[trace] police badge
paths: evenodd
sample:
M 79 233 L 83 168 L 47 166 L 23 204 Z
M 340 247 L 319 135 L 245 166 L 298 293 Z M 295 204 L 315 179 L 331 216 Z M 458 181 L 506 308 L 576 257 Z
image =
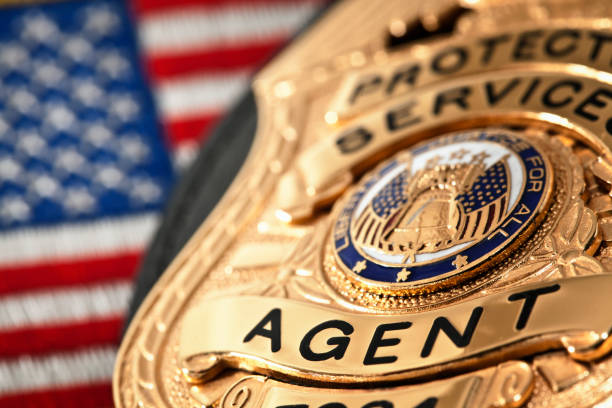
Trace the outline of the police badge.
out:
M 349 0 L 339 3 L 256 76 L 253 85 L 258 105 L 257 137 L 246 162 L 227 193 L 151 291 L 132 322 L 121 347 L 113 379 L 116 407 L 181 407 L 210 406 L 226 408 L 565 407 L 612 406 L 612 319 L 607 311 L 612 304 L 612 117 L 612 6 L 607 1 L 545 0 L 538 1 L 478 0 L 437 0 L 417 5 L 403 0 Z

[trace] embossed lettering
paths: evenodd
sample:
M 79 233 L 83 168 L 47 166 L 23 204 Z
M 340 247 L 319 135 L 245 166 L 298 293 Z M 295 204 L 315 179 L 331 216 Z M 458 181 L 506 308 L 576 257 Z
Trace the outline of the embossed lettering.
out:
M 521 207 L 517 210 L 515 214 L 518 215 L 527 215 L 531 213 L 531 211 L 528 206 L 523 203 L 521 203 Z
M 365 79 L 358 84 L 353 91 L 349 99 L 349 104 L 354 104 L 358 98 L 364 94 L 370 93 L 378 89 L 383 82 L 382 76 L 376 75 L 375 76 L 371 76 Z
M 590 36 L 594 41 L 594 43 L 589 56 L 591 61 L 595 60 L 599 57 L 601 49 L 604 43 L 612 42 L 612 35 L 606 34 L 599 32 L 590 32 Z
M 572 102 L 573 98 L 572 96 L 568 96 L 559 99 L 556 93 L 564 88 L 568 88 L 572 89 L 574 94 L 579 92 L 582 88 L 582 83 L 578 81 L 574 80 L 561 80 L 550 86 L 547 91 L 543 95 L 542 102 L 545 106 L 555 108 L 560 108 Z
M 535 77 L 537 78 L 533 78 L 520 100 L 520 105 L 524 105 L 529 102 L 530 99 L 532 95 L 541 82 L 541 78 Z
M 496 91 L 493 84 L 488 81 L 485 85 L 485 94 L 489 105 L 493 106 L 502 99 L 510 92 L 520 83 L 520 79 L 514 77 L 507 85 Z
M 541 180 L 544 176 L 544 169 L 537 167 L 538 168 L 533 168 L 529 170 L 529 187 L 528 192 L 538 192 L 542 190 L 544 184 L 543 180 Z
M 376 401 L 373 401 L 368 403 L 362 406 L 364 407 L 361 408 L 392 408 L 395 406 L 390 401 L 384 400 L 380 400 Z
M 502 35 L 500 36 L 492 37 L 483 39 L 481 42 L 484 48 L 484 50 L 481 61 L 482 65 L 488 64 L 492 58 L 494 52 L 496 47 L 501 43 L 506 42 L 510 40 L 510 35 Z
M 468 56 L 466 49 L 459 47 L 452 47 L 441 52 L 434 57 L 431 65 L 432 71 L 438 74 L 451 74 L 461 69 L 466 63 Z
M 372 138 L 372 134 L 367 130 L 361 127 L 359 127 L 348 131 L 340 135 L 336 141 L 336 144 L 339 148 L 342 154 L 348 154 L 359 150 L 368 144 Z
M 535 156 L 531 156 L 526 158 L 525 160 L 532 164 L 534 166 L 543 166 L 544 164 L 543 160 L 542 160 L 541 156 L 537 155 Z
M 471 94 L 472 90 L 471 88 L 466 86 L 466 87 L 453 88 L 440 93 L 436 96 L 433 111 L 434 115 L 439 115 L 442 111 L 443 107 L 448 104 L 455 104 L 463 110 L 467 110 L 468 108 L 467 97 Z
M 313 361 L 322 361 L 333 358 L 337 360 L 341 359 L 344 355 L 350 342 L 350 338 L 346 336 L 352 334 L 354 330 L 352 325 L 342 320 L 330 320 L 316 326 L 306 333 L 301 342 L 299 350 L 301 354 L 306 360 Z M 346 337 L 332 337 L 327 340 L 327 344 L 335 347 L 327 352 L 319 353 L 312 351 L 311 347 L 311 343 L 315 335 L 316 335 L 322 331 L 330 328 L 334 328 L 340 330 Z
M 387 113 L 386 118 L 387 127 L 391 131 L 397 130 L 405 127 L 414 125 L 420 122 L 423 119 L 419 116 L 414 116 L 412 110 L 417 105 L 415 101 L 410 101 L 398 107 L 392 109 Z
M 547 40 L 545 44 L 545 51 L 549 56 L 556 57 L 561 57 L 569 55 L 576 50 L 580 33 L 576 30 L 563 29 L 552 33 Z
M 535 42 L 536 40 L 543 35 L 543 31 L 539 30 L 535 30 L 533 31 L 527 31 L 520 34 L 512 55 L 515 60 L 524 60 L 533 59 L 534 57 L 533 50 L 534 52 Z
M 421 357 L 424 358 L 428 357 L 431 353 L 440 331 L 444 331 L 450 340 L 458 347 L 463 348 L 469 345 L 479 320 L 483 312 L 483 308 L 478 306 L 474 308 L 463 334 L 460 333 L 450 322 L 446 317 L 439 317 L 435 319 L 421 352 Z
M 605 108 L 607 105 L 607 100 L 602 99 L 603 96 L 607 99 L 612 99 L 612 93 L 610 90 L 599 88 L 591 93 L 583 102 L 578 105 L 574 111 L 576 114 L 590 121 L 597 121 L 600 117 L 589 110 L 590 107 Z
M 512 302 L 518 300 L 525 299 L 515 327 L 518 331 L 524 329 L 526 325 L 537 300 L 538 296 L 558 291 L 560 287 L 559 283 L 554 285 L 530 290 L 513 294 L 508 297 L 508 300 Z
M 397 322 L 399 323 L 382 324 L 377 327 L 374 333 L 364 359 L 363 361 L 364 365 L 385 364 L 395 362 L 399 357 L 392 355 L 376 357 L 375 354 L 379 347 L 387 347 L 396 345 L 400 343 L 400 338 L 392 338 L 382 339 L 386 331 L 400 330 L 409 328 L 412 324 L 411 322 Z
M 393 93 L 399 84 L 407 84 L 412 87 L 415 85 L 417 77 L 420 72 L 421 68 L 419 65 L 415 64 L 407 67 L 403 67 L 396 71 L 391 78 L 385 92 L 389 95 Z
M 270 339 L 271 343 L 271 351 L 276 352 L 280 350 L 281 346 L 281 309 L 275 308 L 268 313 L 245 337 L 243 341 L 244 343 L 248 343 L 256 336 L 266 337 Z M 270 329 L 265 329 L 268 324 L 270 325 Z
M 386 400 L 377 400 L 366 403 L 361 408 L 394 408 L 394 404 L 390 401 Z M 435 408 L 438 402 L 438 398 L 434 397 L 429 397 L 417 405 L 411 408 Z M 338 402 L 328 402 L 318 407 L 321 408 L 346 408 L 345 404 Z M 307 408 L 311 407 L 307 404 L 291 404 L 289 405 L 279 405 L 275 408 Z

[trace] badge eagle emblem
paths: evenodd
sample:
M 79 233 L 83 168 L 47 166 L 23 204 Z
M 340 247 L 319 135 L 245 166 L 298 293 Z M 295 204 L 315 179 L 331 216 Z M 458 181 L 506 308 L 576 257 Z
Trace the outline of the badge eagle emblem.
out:
M 404 254 L 405 261 L 415 262 L 415 254 L 432 253 L 477 239 L 496 226 L 505 214 L 508 194 L 507 169 L 505 158 L 503 158 L 485 171 L 484 164 L 447 164 L 424 168 L 411 175 L 405 170 L 380 192 L 356 222 L 355 241 L 391 254 Z M 484 219 L 491 222 L 476 224 Z M 405 164 L 410 170 L 410 162 Z
M 470 276 L 469 270 L 477 267 L 485 260 L 490 264 L 496 253 L 511 244 L 515 245 L 527 237 L 517 236 L 548 203 L 551 182 L 550 177 L 551 169 L 544 155 L 534 146 L 516 135 L 500 129 L 496 131 L 464 132 L 427 142 L 399 154 L 364 180 L 352 197 L 336 225 L 334 234 L 336 255 L 355 280 L 385 290 L 393 290 L 394 286 L 419 285 L 425 282 L 439 284 L 442 279 L 453 275 L 459 279 Z M 432 290 L 431 284 L 422 289 Z

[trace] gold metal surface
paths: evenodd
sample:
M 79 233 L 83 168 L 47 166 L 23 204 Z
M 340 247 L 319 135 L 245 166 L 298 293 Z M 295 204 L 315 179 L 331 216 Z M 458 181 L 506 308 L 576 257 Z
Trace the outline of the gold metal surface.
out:
M 298 405 L 310 405 L 323 406 L 339 400 L 349 406 L 390 406 L 429 407 L 433 406 L 441 408 L 462 407 L 518 407 L 529 397 L 533 387 L 533 373 L 526 363 L 515 361 L 509 361 L 494 367 L 477 371 L 473 373 L 444 380 L 435 381 L 423 386 L 409 386 L 381 389 L 373 389 L 367 392 L 296 387 L 262 377 L 246 377 L 235 383 L 222 398 L 219 407 L 228 408 L 237 406 L 250 407 Z
M 421 3 L 403 0 L 346 0 L 338 3 L 258 74 L 253 83 L 258 105 L 258 130 L 249 158 L 228 192 L 151 291 L 131 324 L 120 349 L 114 377 L 114 395 L 116 407 L 364 407 L 612 407 L 612 296 L 612 29 L 612 5 L 608 1 L 548 0 L 438 0 Z
M 612 275 L 598 275 L 559 279 L 553 284 L 533 284 L 460 303 L 442 309 L 414 314 L 377 315 L 353 313 L 301 301 L 258 296 L 226 296 L 218 298 L 206 298 L 187 313 L 180 337 L 178 357 L 188 378 L 196 383 L 218 372 L 218 365 L 235 367 L 282 377 L 292 377 L 296 380 L 343 384 L 373 383 L 427 376 L 438 371 L 440 366 L 457 369 L 462 365 L 473 366 L 514 356 L 532 355 L 536 351 L 565 348 L 569 356 L 577 360 L 592 360 L 606 354 L 612 347 L 612 338 L 608 341 L 612 326 L 607 315 L 597 311 L 608 309 L 612 302 L 606 289 L 612 284 Z M 201 321 L 217 329 L 215 336 L 201 329 Z M 265 327 L 257 337 L 250 334 L 257 327 Z M 265 332 L 279 332 L 276 337 Z M 496 351 L 503 348 L 503 355 Z

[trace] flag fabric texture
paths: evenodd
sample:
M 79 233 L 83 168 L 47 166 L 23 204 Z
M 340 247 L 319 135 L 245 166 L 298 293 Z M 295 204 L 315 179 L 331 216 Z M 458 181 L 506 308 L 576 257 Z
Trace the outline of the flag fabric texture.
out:
M 112 407 L 111 376 L 124 315 L 132 292 L 132 280 L 142 255 L 156 227 L 164 203 L 184 167 L 189 166 L 214 123 L 246 89 L 251 73 L 276 51 L 322 4 L 316 0 L 137 0 L 126 3 L 118 0 L 67 1 L 0 7 L 0 407 Z

